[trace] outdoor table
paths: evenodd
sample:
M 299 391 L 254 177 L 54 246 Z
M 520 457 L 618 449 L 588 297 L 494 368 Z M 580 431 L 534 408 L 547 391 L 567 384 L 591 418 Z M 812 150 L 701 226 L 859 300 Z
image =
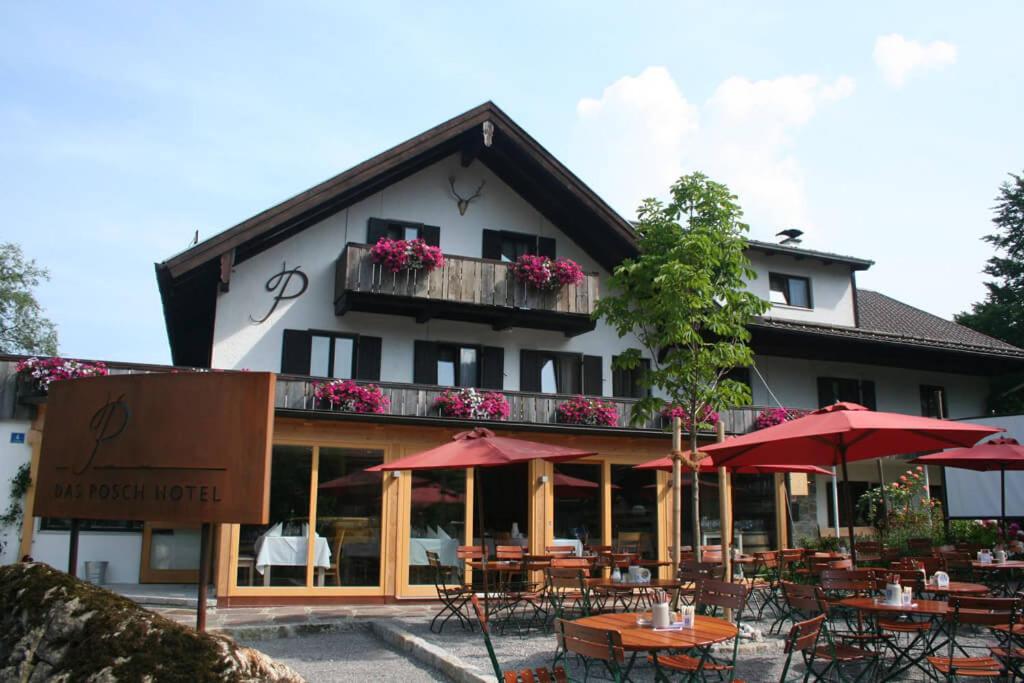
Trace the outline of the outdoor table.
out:
M 975 560 L 970 563 L 975 572 L 982 572 L 989 575 L 994 595 L 1011 596 L 1021 588 L 1018 580 L 1015 586 L 1012 577 L 1014 571 L 1024 570 L 1024 561 L 1018 560 L 1009 560 L 1001 562 L 994 562 L 985 563 Z
M 946 601 L 917 599 L 909 605 L 890 605 L 880 599 L 870 598 L 848 598 L 840 600 L 836 604 L 874 615 L 877 628 L 877 617 L 882 615 L 895 616 L 899 615 L 927 617 L 931 627 L 927 634 L 923 632 L 916 637 L 902 650 L 895 648 L 898 654 L 888 669 L 883 675 L 883 680 L 892 680 L 915 665 L 932 678 L 932 672 L 921 664 L 925 657 L 936 654 L 948 644 L 947 639 L 939 642 L 939 637 L 946 634 L 943 625 L 949 609 Z M 910 658 L 909 651 L 919 642 L 923 643 L 923 654 L 917 659 Z M 875 629 L 880 633 L 880 628 Z
M 981 596 L 986 595 L 990 592 L 990 588 L 984 584 L 967 582 L 951 581 L 947 587 L 939 587 L 937 584 L 925 583 L 921 592 L 936 595 L 948 595 Z
M 696 614 L 693 628 L 687 629 L 658 631 L 649 626 L 641 626 L 637 624 L 637 617 L 651 618 L 651 613 L 611 613 L 577 619 L 574 623 L 588 627 L 618 632 L 621 637 L 623 650 L 633 653 L 625 671 L 624 680 L 629 680 L 629 675 L 638 653 L 643 652 L 654 653 L 661 651 L 705 649 L 716 643 L 737 637 L 738 631 L 736 625 L 724 619 Z
M 648 582 L 636 582 L 625 580 L 615 581 L 608 577 L 587 579 L 587 586 L 591 589 L 598 589 L 617 592 L 618 596 L 612 598 L 612 610 L 614 611 L 616 601 L 626 610 L 632 608 L 651 604 L 650 591 L 659 589 L 670 591 L 681 587 L 687 582 L 677 579 L 663 579 L 652 577 Z M 620 600 L 619 598 L 627 595 L 627 590 L 630 598 L 635 597 L 635 600 Z

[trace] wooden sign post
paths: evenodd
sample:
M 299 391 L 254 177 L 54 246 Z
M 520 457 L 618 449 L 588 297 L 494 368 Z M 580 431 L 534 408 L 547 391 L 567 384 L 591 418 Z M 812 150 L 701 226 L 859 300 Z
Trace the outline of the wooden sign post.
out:
M 76 575 L 79 519 L 143 520 L 202 524 L 197 630 L 205 629 L 206 591 L 210 576 L 212 525 L 222 523 L 266 524 L 268 517 L 270 462 L 273 424 L 275 375 L 268 373 L 222 372 L 116 375 L 55 382 L 50 386 L 33 510 L 35 516 L 71 518 L 68 574 Z

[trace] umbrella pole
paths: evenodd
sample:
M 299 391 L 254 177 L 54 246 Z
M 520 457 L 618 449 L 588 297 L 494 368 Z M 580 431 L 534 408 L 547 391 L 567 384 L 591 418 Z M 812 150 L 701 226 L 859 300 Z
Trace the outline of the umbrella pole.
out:
M 847 524 L 851 557 L 856 563 L 856 554 L 854 532 L 854 518 L 851 493 L 849 483 L 848 467 L 847 456 L 845 446 L 840 446 L 840 452 L 844 483 L 844 505 L 848 517 Z
M 682 510 L 681 491 L 682 487 L 681 474 L 681 418 L 677 417 L 673 419 L 672 442 L 672 530 L 673 536 L 672 559 L 673 565 L 672 576 L 674 577 L 679 568 L 681 560 L 682 522 L 681 516 Z
M 838 542 L 840 535 L 839 499 L 838 488 L 838 477 L 835 465 L 832 465 L 832 477 L 831 481 L 832 491 L 832 507 L 835 536 Z
M 1007 531 L 1006 519 L 1005 492 L 1005 465 L 1000 465 L 1001 511 L 1001 525 L 1004 541 L 1004 547 L 1008 549 L 1009 545 L 1009 539 Z
M 476 500 L 477 515 L 480 527 L 479 531 L 482 551 L 481 568 L 482 585 L 484 594 L 485 612 L 489 614 L 488 609 L 489 601 L 487 564 L 488 560 L 485 531 L 483 507 L 481 492 L 482 489 L 480 480 L 481 468 L 478 467 L 474 469 L 474 496 Z
M 787 534 L 789 541 L 788 545 L 792 546 L 795 540 L 794 518 L 792 510 L 791 497 L 792 497 L 789 476 L 788 474 L 782 474 L 785 489 L 787 520 Z

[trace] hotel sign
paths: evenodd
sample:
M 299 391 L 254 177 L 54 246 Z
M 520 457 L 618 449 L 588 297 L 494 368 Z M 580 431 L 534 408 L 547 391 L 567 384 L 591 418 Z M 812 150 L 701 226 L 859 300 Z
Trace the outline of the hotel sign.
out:
M 267 523 L 268 513 L 269 475 L 273 422 L 275 375 L 268 373 L 178 373 L 115 375 L 56 382 L 50 384 L 35 494 L 34 515 L 48 517 L 161 521 L 174 522 Z

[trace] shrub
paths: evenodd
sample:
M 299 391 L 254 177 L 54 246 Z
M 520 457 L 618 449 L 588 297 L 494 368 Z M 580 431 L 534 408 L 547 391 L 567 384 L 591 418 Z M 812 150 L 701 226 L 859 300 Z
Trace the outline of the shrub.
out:
M 351 380 L 332 380 L 321 382 L 313 382 L 314 395 L 318 400 L 326 402 L 342 411 L 365 414 L 383 414 L 387 412 L 390 406 L 390 400 L 383 393 L 380 387 L 372 384 L 360 385 Z
M 595 399 L 590 399 L 581 395 L 572 398 L 558 405 L 556 409 L 558 421 L 567 424 L 613 426 L 618 424 L 619 414 L 617 409 L 613 403 Z
M 409 241 L 383 237 L 371 248 L 370 255 L 372 260 L 383 265 L 383 267 L 393 273 L 409 270 L 422 270 L 427 273 L 444 266 L 444 257 L 440 248 L 429 245 L 422 239 L 417 239 Z
M 471 419 L 483 419 L 500 420 L 507 419 L 510 413 L 510 408 L 504 395 L 498 392 L 479 392 L 471 387 L 460 389 L 445 389 L 432 404 L 439 409 L 440 414 L 444 416 Z

